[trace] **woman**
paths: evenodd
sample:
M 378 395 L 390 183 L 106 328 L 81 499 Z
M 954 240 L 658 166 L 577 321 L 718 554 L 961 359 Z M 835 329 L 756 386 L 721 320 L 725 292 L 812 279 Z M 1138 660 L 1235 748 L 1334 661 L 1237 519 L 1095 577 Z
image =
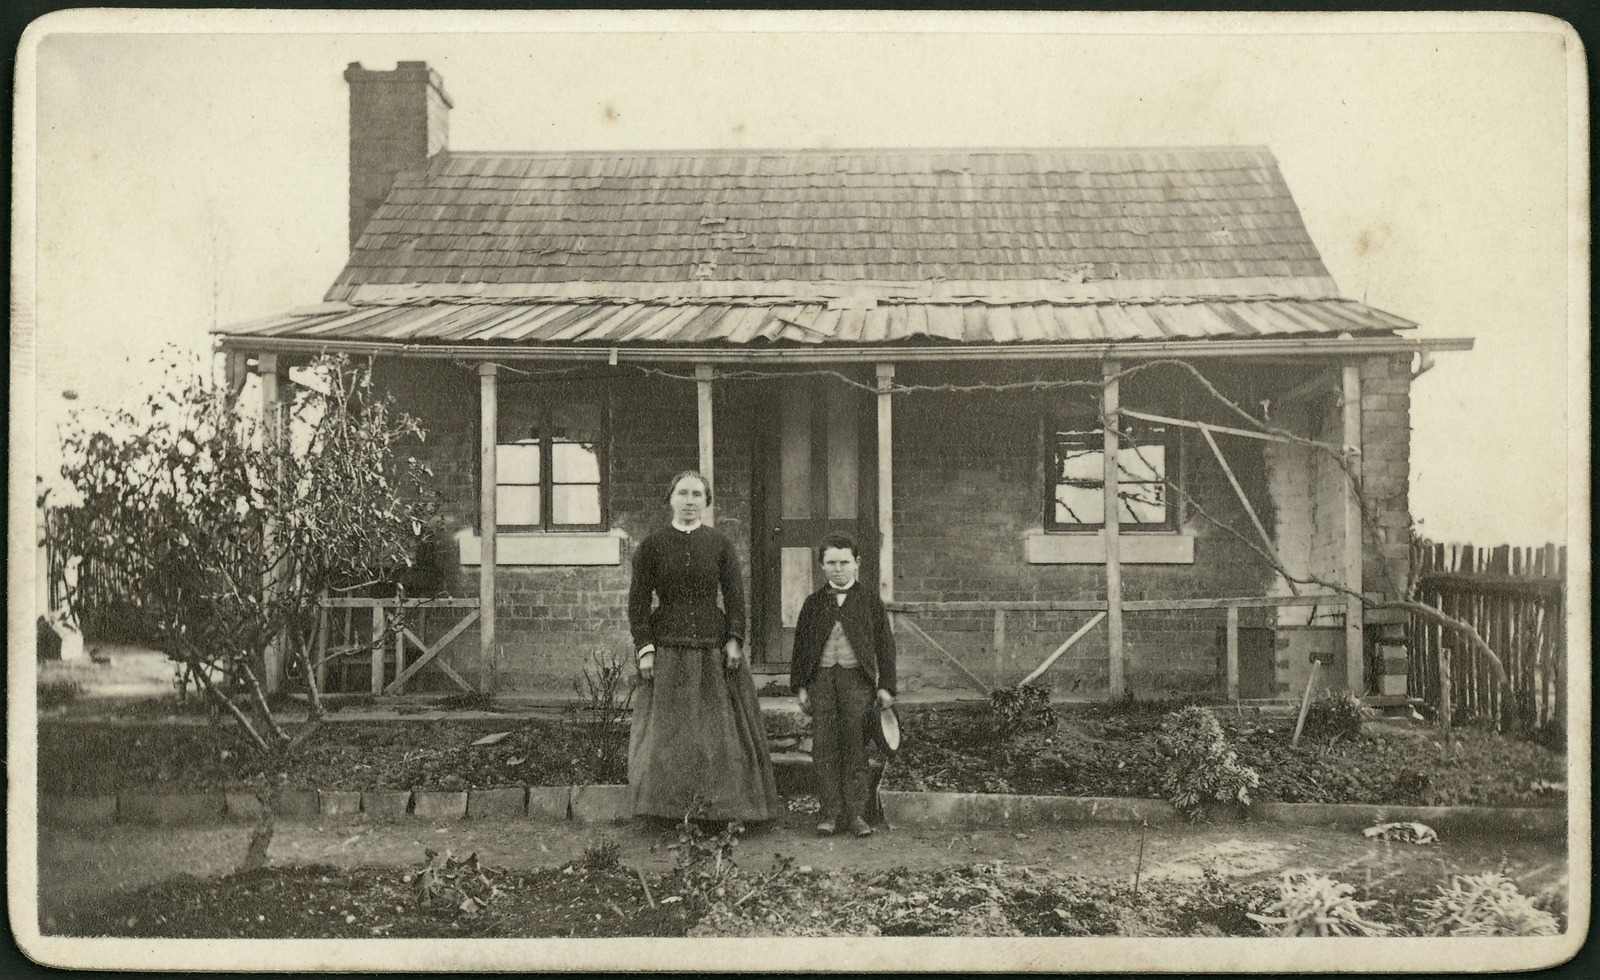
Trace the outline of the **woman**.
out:
M 681 819 L 704 804 L 696 816 L 709 820 L 763 821 L 777 817 L 781 808 L 752 677 L 741 652 L 745 629 L 745 605 L 737 556 L 729 540 L 701 521 L 711 501 L 711 488 L 699 473 L 687 470 L 675 476 L 668 491 L 673 526 L 649 535 L 635 553 L 628 612 L 641 681 L 633 716 L 629 753 L 629 779 L 633 814 Z

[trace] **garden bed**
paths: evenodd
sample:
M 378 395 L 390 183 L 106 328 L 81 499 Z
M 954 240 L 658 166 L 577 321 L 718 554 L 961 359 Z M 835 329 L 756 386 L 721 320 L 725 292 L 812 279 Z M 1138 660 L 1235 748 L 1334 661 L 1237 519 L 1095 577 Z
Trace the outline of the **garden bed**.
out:
M 1226 877 L 1215 868 L 1191 878 L 1114 879 L 1065 874 L 1012 864 L 976 864 L 927 870 L 819 871 L 787 864 L 767 876 L 732 870 L 708 881 L 705 868 L 646 874 L 615 863 L 591 868 L 580 863 L 520 873 L 472 867 L 471 890 L 487 901 L 457 904 L 464 892 L 449 889 L 424 899 L 419 869 L 303 867 L 270 868 L 209 879 L 186 877 L 93 900 L 45 919 L 44 932 L 65 935 L 194 938 L 551 937 L 657 936 L 1267 936 L 1280 934 L 1279 879 L 1266 876 Z M 1422 935 L 1437 924 L 1420 902 L 1438 895 L 1436 879 L 1403 875 L 1349 886 L 1343 897 L 1326 885 L 1316 892 L 1358 918 L 1357 935 Z M 1514 893 L 1512 906 L 1525 914 L 1499 921 L 1525 931 L 1530 923 L 1560 926 L 1564 909 L 1538 909 Z
M 626 869 L 544 869 L 493 876 L 501 893 L 482 910 L 466 916 L 457 904 L 420 902 L 415 873 L 392 869 L 301 866 L 266 868 L 207 879 L 182 876 L 142 889 L 117 893 L 50 917 L 42 930 L 66 935 L 180 938 L 435 938 L 685 936 L 696 915 L 681 903 L 651 906 L 644 902 L 639 879 Z
M 1241 763 L 1258 771 L 1261 785 L 1250 795 L 1260 801 L 1448 806 L 1564 807 L 1567 763 L 1563 753 L 1476 727 L 1458 730 L 1448 759 L 1436 730 L 1369 723 L 1354 738 L 1303 737 L 1298 747 L 1290 745 L 1295 718 L 1266 716 L 1218 708 L 1214 710 Z M 1161 776 L 1167 764 L 1161 750 L 1161 719 L 1172 705 L 1135 703 L 1098 705 L 1059 713 L 1055 724 L 1004 739 L 996 738 L 988 711 L 962 707 L 925 709 L 905 721 L 905 744 L 886 774 L 884 789 L 1162 798 Z
M 530 785 L 626 783 L 626 727 L 536 720 L 469 720 L 340 722 L 326 723 L 300 748 L 286 776 L 285 788 L 339 790 L 428 788 L 454 790 Z M 39 788 L 42 793 L 106 793 L 162 786 L 176 792 L 241 789 L 259 786 L 270 768 L 237 729 L 190 724 L 73 721 L 39 724 Z M 504 733 L 504 737 L 489 745 L 473 746 L 474 741 Z
M 1453 754 L 1445 759 L 1436 731 L 1370 724 L 1355 738 L 1308 738 L 1291 747 L 1292 718 L 1263 717 L 1221 709 L 1216 712 L 1242 763 L 1259 771 L 1261 783 L 1252 798 L 1265 801 L 1444 806 L 1564 807 L 1566 762 L 1562 753 L 1483 730 L 1459 730 Z M 427 788 L 457 790 L 503 786 L 625 783 L 627 731 L 622 727 L 530 718 L 326 723 L 305 745 L 286 775 L 286 787 L 342 790 Z M 885 789 L 1114 797 L 1163 798 L 1160 722 L 1166 706 L 1137 704 L 1098 706 L 1065 712 L 1050 726 L 999 739 L 983 706 L 908 707 L 901 710 L 906 742 L 884 778 Z M 174 792 L 238 789 L 258 786 L 268 769 L 237 733 L 197 725 L 46 721 L 39 726 L 39 791 L 46 793 L 107 793 L 158 786 Z M 795 735 L 785 719 L 768 717 L 773 738 Z M 471 743 L 504 733 L 493 745 Z

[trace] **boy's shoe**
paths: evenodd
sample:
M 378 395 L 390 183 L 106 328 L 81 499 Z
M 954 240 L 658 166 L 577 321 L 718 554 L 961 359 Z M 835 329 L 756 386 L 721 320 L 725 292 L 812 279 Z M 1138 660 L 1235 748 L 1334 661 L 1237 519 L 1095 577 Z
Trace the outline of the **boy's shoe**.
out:
M 860 837 L 865 837 L 873 835 L 873 828 L 861 817 L 854 817 L 851 822 L 851 829 L 855 836 Z
M 821 836 L 832 836 L 836 831 L 836 824 L 834 820 L 830 819 L 825 819 L 817 824 L 816 831 Z

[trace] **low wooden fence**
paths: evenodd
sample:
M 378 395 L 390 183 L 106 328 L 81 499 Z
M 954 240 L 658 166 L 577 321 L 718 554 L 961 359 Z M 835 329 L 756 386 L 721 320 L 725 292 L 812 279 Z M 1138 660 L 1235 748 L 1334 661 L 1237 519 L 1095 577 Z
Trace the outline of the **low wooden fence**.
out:
M 1107 603 L 1103 600 L 1003 600 L 999 601 L 889 601 L 885 607 L 895 615 L 897 624 L 950 662 L 974 690 L 988 695 L 993 686 L 979 678 L 961 659 L 935 640 L 914 620 L 917 615 L 957 613 L 988 613 L 993 615 L 992 650 L 998 679 L 1000 659 L 1006 646 L 1007 614 L 1014 612 L 1086 613 L 1089 617 L 1016 686 L 1032 683 L 1107 616 Z M 1124 612 L 1157 611 L 1222 611 L 1225 627 L 1224 686 L 1229 699 L 1239 699 L 1239 611 L 1244 608 L 1269 608 L 1334 606 L 1343 609 L 1343 601 L 1337 595 L 1312 595 L 1229 597 L 1180 599 L 1128 600 L 1121 603 Z
M 321 613 L 313 657 L 319 688 L 333 693 L 350 692 L 349 669 L 358 664 L 367 669 L 367 691 L 373 695 L 398 695 L 425 666 L 434 665 L 464 692 L 474 692 L 474 688 L 439 655 L 480 617 L 480 604 L 477 598 L 340 597 L 321 600 Z M 429 630 L 430 622 L 441 629 Z
M 1496 682 L 1490 666 L 1455 635 L 1428 620 L 1413 618 L 1410 628 L 1409 686 L 1411 694 L 1438 711 L 1447 696 L 1453 719 L 1491 719 L 1503 730 L 1529 735 L 1564 723 L 1566 702 L 1566 548 L 1549 545 L 1539 548 L 1481 548 L 1421 541 L 1412 547 L 1412 569 L 1416 599 L 1473 626 L 1499 656 L 1510 682 L 1506 687 Z

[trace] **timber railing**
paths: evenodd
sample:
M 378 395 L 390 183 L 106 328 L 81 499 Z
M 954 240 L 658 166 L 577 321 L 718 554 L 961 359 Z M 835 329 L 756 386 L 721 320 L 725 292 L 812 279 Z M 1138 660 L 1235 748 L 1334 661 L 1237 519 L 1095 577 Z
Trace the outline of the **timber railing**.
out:
M 1412 547 L 1414 598 L 1472 626 L 1501 658 L 1509 683 L 1503 687 L 1496 682 L 1490 666 L 1458 637 L 1429 620 L 1413 617 L 1410 628 L 1409 691 L 1436 711 L 1448 711 L 1450 717 L 1492 720 L 1503 730 L 1530 735 L 1564 723 L 1567 693 L 1566 656 L 1566 548 L 1549 545 L 1539 548 L 1484 548 L 1419 541 Z
M 987 695 L 999 682 L 1000 666 L 1006 644 L 1007 614 L 1012 612 L 1089 613 L 1089 618 L 1016 685 L 1020 687 L 1037 679 L 1068 650 L 1103 621 L 1108 613 L 1105 600 L 1003 600 L 993 601 L 886 601 L 886 609 L 895 615 L 896 622 L 951 663 L 975 690 Z M 1120 606 L 1126 612 L 1223 610 L 1225 625 L 1225 686 L 1229 700 L 1239 699 L 1239 611 L 1244 608 L 1329 607 L 1343 611 L 1343 599 L 1333 594 L 1308 595 L 1126 600 Z M 992 649 L 995 665 L 995 684 L 985 683 L 959 658 L 934 639 L 915 620 L 916 615 L 991 613 L 993 617 Z
M 478 620 L 481 606 L 477 597 L 407 598 L 403 597 L 341 597 L 320 599 L 321 609 L 313 656 L 319 688 L 327 691 L 331 671 L 343 673 L 352 660 L 365 662 L 369 668 L 369 686 L 371 695 L 397 695 L 425 666 L 434 665 L 466 693 L 475 691 L 439 654 Z M 448 622 L 448 626 L 430 639 L 429 623 Z M 346 690 L 347 683 L 334 684 L 334 691 Z M 408 647 L 419 654 L 408 661 Z

